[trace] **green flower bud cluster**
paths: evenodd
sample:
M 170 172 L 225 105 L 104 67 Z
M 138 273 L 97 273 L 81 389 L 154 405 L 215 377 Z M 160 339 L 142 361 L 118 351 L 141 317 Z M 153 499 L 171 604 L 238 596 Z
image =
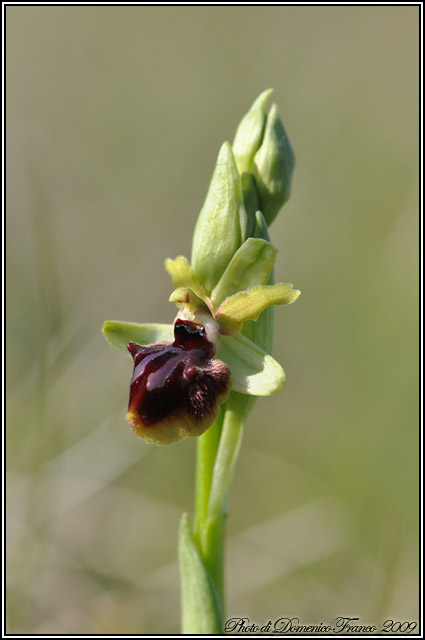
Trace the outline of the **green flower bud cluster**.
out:
M 237 249 L 249 236 L 264 237 L 267 233 L 267 227 L 274 219 L 282 206 L 289 199 L 292 174 L 295 162 L 295 157 L 275 103 L 267 115 L 264 108 L 273 90 L 266 90 L 258 97 L 238 126 L 232 147 L 227 141 L 222 146 L 204 205 L 199 216 L 194 233 L 191 263 L 200 280 L 209 291 L 216 285 Z M 264 221 L 258 219 L 257 211 L 261 211 Z
M 233 144 L 234 154 L 237 166 L 242 178 L 244 199 L 247 210 L 251 216 L 259 209 L 263 214 L 268 226 L 273 221 L 280 209 L 290 196 L 291 179 L 295 163 L 295 157 L 278 111 L 277 105 L 273 104 L 267 116 L 265 112 L 265 106 L 273 90 L 267 90 L 260 95 L 240 123 L 237 130 Z

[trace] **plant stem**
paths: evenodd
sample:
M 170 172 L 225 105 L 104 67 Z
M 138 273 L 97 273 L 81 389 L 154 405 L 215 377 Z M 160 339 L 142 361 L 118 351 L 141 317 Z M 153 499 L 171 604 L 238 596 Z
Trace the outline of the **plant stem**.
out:
M 243 424 L 255 400 L 249 396 L 231 392 L 224 409 L 222 409 L 214 425 L 198 440 L 196 474 L 196 489 L 195 504 L 196 508 L 194 538 L 206 568 L 214 584 L 224 616 L 224 556 L 225 524 L 228 513 L 227 506 L 227 498 L 243 433 Z
M 215 422 L 202 436 L 198 438 L 197 445 L 196 473 L 195 494 L 195 516 L 194 537 L 199 547 L 201 535 L 207 516 L 208 505 L 215 459 L 220 439 L 224 415 L 224 410 L 221 406 L 219 414 Z
M 197 448 L 196 476 L 195 512 L 194 538 L 202 557 L 205 567 L 212 578 L 223 611 L 224 607 L 223 553 L 224 549 L 224 518 L 218 518 L 207 526 L 209 498 L 216 456 L 219 444 L 225 412 L 222 406 L 220 412 L 214 424 L 198 439 Z
M 243 427 L 245 419 L 249 412 L 254 402 L 251 397 L 237 393 L 231 391 L 226 407 L 221 436 L 214 467 L 208 507 L 207 519 L 207 523 L 214 521 L 223 511 L 240 447 L 243 433 Z

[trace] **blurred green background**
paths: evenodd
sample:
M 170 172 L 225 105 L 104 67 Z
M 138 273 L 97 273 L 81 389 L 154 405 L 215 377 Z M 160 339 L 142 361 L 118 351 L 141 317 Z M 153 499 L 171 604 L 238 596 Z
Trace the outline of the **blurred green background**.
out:
M 272 241 L 280 249 L 275 279 L 293 282 L 303 293 L 296 305 L 276 311 L 275 356 L 286 368 L 287 378 L 282 394 L 258 401 L 248 423 L 230 501 L 227 564 L 228 617 L 244 616 L 262 625 L 270 619 L 297 616 L 302 623 L 329 623 L 336 616 L 356 616 L 365 624 L 418 619 L 418 23 L 419 7 L 285 7 L 151 7 L 143 6 L 63 7 L 7 6 L 7 268 L 8 628 L 11 633 L 176 633 L 179 629 L 179 598 L 175 535 L 182 510 L 192 513 L 195 440 L 160 449 L 135 438 L 124 419 L 132 364 L 105 343 L 100 330 L 104 319 L 171 322 L 176 310 L 167 302 L 172 286 L 162 264 L 167 256 L 190 255 L 191 237 L 222 141 L 232 139 L 237 124 L 259 92 L 271 86 L 297 158 L 291 198 L 271 228 Z

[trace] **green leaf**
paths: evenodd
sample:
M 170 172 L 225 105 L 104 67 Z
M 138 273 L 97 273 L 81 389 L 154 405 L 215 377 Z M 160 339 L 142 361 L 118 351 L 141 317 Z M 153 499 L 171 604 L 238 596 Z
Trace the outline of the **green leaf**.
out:
M 209 293 L 219 280 L 235 252 L 246 238 L 247 216 L 244 205 L 242 193 L 241 179 L 237 169 L 230 144 L 226 141 L 221 148 L 205 202 L 197 220 L 193 238 L 191 264 L 198 278 Z
M 277 106 L 273 104 L 267 118 L 266 128 L 261 146 L 255 155 L 251 173 L 255 178 L 258 194 L 259 206 L 269 226 L 282 206 L 289 199 L 292 174 L 295 163 L 295 157 L 278 112 Z
M 168 258 L 165 262 L 165 267 L 172 279 L 175 290 L 182 287 L 191 289 L 199 298 L 204 298 L 206 295 L 206 291 L 199 281 L 194 271 L 184 256 L 179 256 L 174 260 Z
M 103 326 L 102 330 L 108 343 L 117 349 L 129 355 L 127 348 L 128 342 L 134 342 L 141 345 L 152 344 L 165 341 L 172 342 L 174 339 L 173 325 L 165 324 L 142 324 L 119 321 L 106 321 Z
M 248 238 L 237 251 L 211 294 L 212 303 L 215 308 L 226 298 L 242 290 L 250 289 L 258 285 L 264 285 L 268 280 L 272 271 L 278 251 L 271 243 L 259 238 Z
M 232 389 L 237 392 L 257 396 L 267 396 L 281 390 L 281 385 L 285 380 L 285 373 L 280 364 L 271 356 L 247 338 L 241 334 L 231 336 L 221 336 L 218 342 L 217 357 L 227 364 L 232 374 Z
M 238 169 L 241 174 L 250 171 L 253 159 L 256 152 L 260 146 L 264 131 L 266 121 L 265 106 L 273 90 L 269 89 L 261 93 L 257 98 L 238 126 L 233 143 L 233 149 Z
M 223 622 L 221 609 L 218 596 L 212 580 L 203 563 L 199 552 L 192 538 L 188 516 L 185 512 L 181 518 L 179 534 L 179 557 L 182 603 L 182 634 L 193 634 L 197 635 L 206 634 L 223 634 Z
M 291 283 L 281 283 L 274 285 L 263 285 L 257 286 L 247 291 L 241 291 L 225 299 L 217 311 L 216 318 L 220 325 L 221 329 L 224 334 L 232 334 L 241 330 L 243 323 L 248 320 L 256 320 L 261 312 L 271 305 L 278 305 L 289 304 L 295 301 L 300 295 L 300 291 L 293 289 Z

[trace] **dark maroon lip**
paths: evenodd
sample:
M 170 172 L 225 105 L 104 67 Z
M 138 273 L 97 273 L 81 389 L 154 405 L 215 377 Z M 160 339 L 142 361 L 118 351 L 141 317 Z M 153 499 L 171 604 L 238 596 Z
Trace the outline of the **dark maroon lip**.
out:
M 154 441 L 151 431 L 155 428 L 159 438 L 161 425 L 166 424 L 167 432 L 164 438 L 171 442 L 189 435 L 199 435 L 214 421 L 219 405 L 227 399 L 230 386 L 230 372 L 226 365 L 219 360 L 212 359 L 216 347 L 207 340 L 205 329 L 202 325 L 178 319 L 175 324 L 175 339 L 173 343 L 162 343 L 144 346 L 130 342 L 127 347 L 133 358 L 134 369 L 131 381 L 128 416 L 134 430 L 143 437 L 145 432 L 150 429 L 149 439 Z M 172 421 L 179 425 L 178 437 L 172 441 Z M 182 429 L 181 424 L 187 425 L 187 433 Z

